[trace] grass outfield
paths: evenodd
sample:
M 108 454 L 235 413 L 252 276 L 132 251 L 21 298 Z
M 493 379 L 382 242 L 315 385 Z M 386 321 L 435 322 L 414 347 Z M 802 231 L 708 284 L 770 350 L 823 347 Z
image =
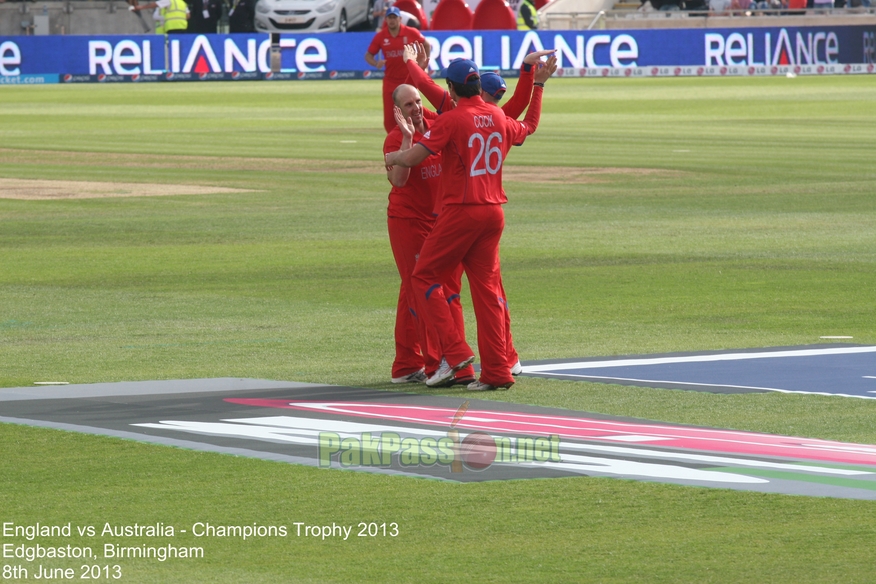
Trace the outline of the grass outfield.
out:
M 192 184 L 252 190 L 244 193 L 53 200 L 0 200 L 0 387 L 26 386 L 47 379 L 75 383 L 211 377 L 250 377 L 398 390 L 388 383 L 398 279 L 387 241 L 379 82 L 338 81 L 5 87 L 0 90 L 0 192 L 11 192 L 6 179 L 115 182 L 124 196 L 130 183 Z M 876 294 L 876 76 L 815 78 L 550 80 L 539 131 L 508 157 L 505 186 L 510 197 L 501 257 L 517 346 L 524 360 L 815 344 L 825 335 L 850 335 L 855 343 L 873 343 Z M 85 525 L 170 524 L 260 525 L 398 523 L 399 536 L 340 540 L 297 538 L 177 540 L 205 548 L 203 560 L 120 560 L 124 582 L 858 582 L 873 581 L 876 506 L 873 502 L 777 495 L 589 478 L 459 484 L 311 468 L 0 423 L 0 522 Z M 876 444 L 876 401 L 776 394 L 726 395 L 523 378 L 510 391 L 476 397 L 675 422 Z M 104 538 L 40 538 L 41 545 L 103 545 Z M 0 566 L 22 565 L 33 572 L 38 564 L 0 557 Z M 44 567 L 74 567 L 78 579 L 80 562 L 54 560 Z M 474 342 L 474 318 L 468 311 L 470 341 Z M 157 544 L 143 537 L 125 545 Z

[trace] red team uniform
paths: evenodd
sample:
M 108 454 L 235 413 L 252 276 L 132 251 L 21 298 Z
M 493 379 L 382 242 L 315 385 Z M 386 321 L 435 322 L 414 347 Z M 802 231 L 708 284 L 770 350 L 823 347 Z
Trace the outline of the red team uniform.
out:
M 392 98 L 394 89 L 406 81 L 408 74 L 407 68 L 402 58 L 405 45 L 416 42 L 425 43 L 425 39 L 418 29 L 401 24 L 397 36 L 393 36 L 386 27 L 376 33 L 367 50 L 371 55 L 376 55 L 382 51 L 385 62 L 385 72 L 383 83 L 384 124 L 387 133 L 391 132 L 396 126 L 393 110 L 394 104 Z
M 442 286 L 461 262 L 468 276 L 478 330 L 478 343 L 481 365 L 481 382 L 497 387 L 508 386 L 513 383 L 507 355 L 506 302 L 501 284 L 499 256 L 499 244 L 504 226 L 503 204 L 508 201 L 502 188 L 502 164 L 512 145 L 520 145 L 537 127 L 541 109 L 542 87 L 537 87 L 533 92 L 530 107 L 523 122 L 507 118 L 503 112 L 478 96 L 460 99 L 455 109 L 441 115 L 418 143 L 432 154 L 442 153 L 443 159 L 441 211 L 431 232 L 424 242 L 412 279 L 414 290 L 424 302 L 423 309 L 428 322 L 438 333 L 442 354 L 451 366 L 466 360 L 474 354 L 454 323 Z
M 409 77 L 407 81 L 422 92 L 439 114 L 449 111 L 455 108 L 457 104 L 451 98 L 449 93 L 443 89 L 412 59 L 405 63 L 407 68 Z M 500 109 L 510 118 L 517 119 L 526 109 L 530 102 L 533 87 L 534 75 L 534 66 L 525 63 L 521 68 L 520 76 L 513 95 Z M 500 279 L 500 291 L 501 297 L 506 299 L 505 305 L 505 324 L 507 359 L 509 367 L 515 366 L 519 361 L 519 355 L 514 346 L 510 323 L 510 314 L 507 303 L 507 297 Z M 461 289 L 460 281 L 445 283 L 445 292 L 450 287 Z M 460 325 L 460 330 L 464 330 L 464 325 Z
M 423 369 L 430 375 L 438 368 L 441 356 L 437 331 L 432 327 L 427 329 L 425 319 L 420 318 L 421 304 L 413 290 L 411 279 L 421 247 L 434 225 L 436 217 L 435 210 L 440 195 L 441 155 L 432 154 L 412 169 L 404 187 L 393 186 L 389 194 L 389 203 L 387 211 L 389 239 L 401 280 L 394 333 L 395 343 L 395 357 L 392 367 L 392 378 L 401 378 Z M 464 338 L 462 307 L 459 302 L 461 266 L 456 271 L 452 280 L 445 288 L 453 319 Z M 402 134 L 397 125 L 387 136 L 384 143 L 384 154 L 399 150 L 402 143 Z M 473 378 L 474 370 L 469 368 L 460 372 L 460 378 Z M 424 110 L 424 125 L 428 128 L 429 121 L 437 115 Z M 414 133 L 414 143 L 422 138 L 422 134 Z

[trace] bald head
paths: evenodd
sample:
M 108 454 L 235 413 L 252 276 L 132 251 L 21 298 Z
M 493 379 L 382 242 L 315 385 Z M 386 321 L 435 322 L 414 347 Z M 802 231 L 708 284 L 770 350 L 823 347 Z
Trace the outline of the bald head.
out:
M 392 98 L 396 106 L 401 107 L 404 102 L 414 96 L 419 97 L 419 92 L 415 87 L 409 84 L 401 84 L 393 91 Z
M 421 132 L 424 132 L 423 119 L 423 110 L 421 98 L 419 91 L 413 86 L 408 84 L 402 84 L 395 89 L 392 95 L 393 101 L 396 106 L 400 108 L 404 117 L 412 122 L 417 130 Z

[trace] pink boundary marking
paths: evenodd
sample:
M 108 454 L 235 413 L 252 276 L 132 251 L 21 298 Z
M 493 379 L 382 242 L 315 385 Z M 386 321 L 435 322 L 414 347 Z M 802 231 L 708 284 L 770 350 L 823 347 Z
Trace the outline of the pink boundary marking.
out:
M 645 423 L 640 423 L 514 412 L 469 409 L 455 427 L 464 429 L 525 435 L 559 435 L 563 438 L 621 443 L 637 443 L 655 447 L 727 453 L 752 456 L 794 458 L 799 460 L 871 466 L 876 466 L 876 446 L 805 438 L 737 431 Z M 223 401 L 248 406 L 298 410 L 445 427 L 449 427 L 457 409 L 399 404 L 356 402 L 335 402 L 229 398 Z M 646 438 L 639 441 L 623 439 L 631 436 Z

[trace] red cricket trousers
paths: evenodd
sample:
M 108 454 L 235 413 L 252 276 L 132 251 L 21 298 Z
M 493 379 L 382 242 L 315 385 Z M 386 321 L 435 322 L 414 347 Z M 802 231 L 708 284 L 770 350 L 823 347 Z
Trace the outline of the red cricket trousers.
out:
M 474 354 L 455 324 L 450 308 L 447 303 L 442 283 L 447 282 L 461 262 L 468 278 L 477 325 L 478 346 L 481 364 L 481 382 L 496 386 L 513 382 L 508 361 L 506 338 L 507 305 L 502 290 L 499 257 L 499 244 L 504 226 L 504 212 L 500 204 L 469 205 L 451 204 L 443 208 L 431 232 L 424 243 L 412 279 L 413 288 L 423 305 L 422 314 L 428 327 L 434 327 L 437 332 L 441 352 L 451 366 L 461 362 Z
M 425 319 L 421 318 L 422 303 L 414 292 L 411 280 L 421 248 L 433 225 L 432 221 L 388 217 L 388 228 L 390 243 L 401 280 L 394 333 L 395 347 L 395 356 L 392 367 L 392 377 L 402 377 L 424 368 L 429 376 L 437 370 L 441 357 L 440 344 L 435 327 L 427 327 Z M 453 321 L 461 336 L 465 338 L 463 314 L 460 299 L 462 266 L 460 264 L 451 274 L 448 281 L 443 285 Z M 457 376 L 461 378 L 474 376 L 474 369 L 470 367 L 458 372 Z
M 425 368 L 428 372 L 437 369 L 440 359 L 438 339 L 433 329 L 431 341 L 423 320 L 419 317 L 418 303 L 411 284 L 411 277 L 415 267 L 420 248 L 431 230 L 433 222 L 416 219 L 407 219 L 388 217 L 388 230 L 391 247 L 401 280 L 394 333 L 395 345 L 395 356 L 392 367 L 392 377 L 401 377 Z

